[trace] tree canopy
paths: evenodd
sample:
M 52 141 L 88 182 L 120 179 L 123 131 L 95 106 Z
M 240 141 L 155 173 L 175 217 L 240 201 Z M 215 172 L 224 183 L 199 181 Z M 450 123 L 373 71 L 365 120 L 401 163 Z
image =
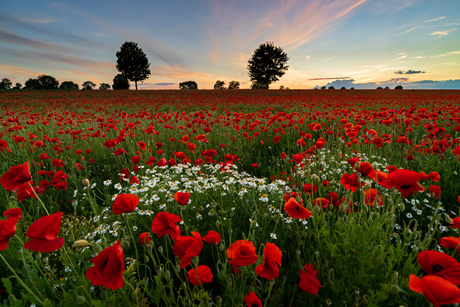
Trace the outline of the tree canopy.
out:
M 225 89 L 225 82 L 220 80 L 217 80 L 214 86 L 214 90 L 221 90 Z
M 261 44 L 255 51 L 248 63 L 247 67 L 250 80 L 254 83 L 250 88 L 259 89 L 268 89 L 270 84 L 279 80 L 278 78 L 284 75 L 288 68 L 286 64 L 289 59 L 281 47 L 274 46 L 272 42 L 266 42 L 268 43 Z
M 123 76 L 122 74 L 119 74 L 115 76 L 113 80 L 113 90 L 125 90 L 129 89 L 130 85 L 128 79 Z
M 228 89 L 230 90 L 239 89 L 240 85 L 239 81 L 235 81 L 233 80 L 229 82 Z
M 0 89 L 3 89 L 8 90 L 12 88 L 12 84 L 11 80 L 10 80 L 7 78 L 3 78 L 0 82 Z
M 179 88 L 182 90 L 197 90 L 198 88 L 197 83 L 194 81 L 186 81 L 179 84 Z
M 91 81 L 85 81 L 82 85 L 82 89 L 85 90 L 91 90 L 97 85 Z
M 61 89 L 78 90 L 79 90 L 79 85 L 77 83 L 70 81 L 65 81 L 63 82 L 62 82 L 59 88 Z
M 30 78 L 25 82 L 24 90 L 25 89 L 42 89 L 41 84 L 38 79 Z
M 111 86 L 109 84 L 105 83 L 101 83 L 99 87 L 99 90 L 107 90 L 111 88 Z
M 137 43 L 133 42 L 125 42 L 120 48 L 120 50 L 116 53 L 117 61 L 116 67 L 119 72 L 130 81 L 134 81 L 136 89 L 137 91 L 137 82 L 142 81 L 149 78 L 151 72 L 149 68 L 150 64 L 145 54 L 142 49 L 138 47 Z
M 38 76 L 37 79 L 40 83 L 42 89 L 58 89 L 59 85 L 59 81 L 58 81 L 53 77 L 49 75 L 43 75 L 45 74 Z

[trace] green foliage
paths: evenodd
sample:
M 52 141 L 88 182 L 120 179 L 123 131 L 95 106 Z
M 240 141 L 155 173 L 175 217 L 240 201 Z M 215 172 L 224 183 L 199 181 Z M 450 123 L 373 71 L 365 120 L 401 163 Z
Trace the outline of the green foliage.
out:
M 12 88 L 12 82 L 7 78 L 3 78 L 0 82 L 0 90 L 8 90 Z
M 250 79 L 253 83 L 251 88 L 256 89 L 268 89 L 270 84 L 279 80 L 278 78 L 284 75 L 288 68 L 286 64 L 289 59 L 281 47 L 275 47 L 271 41 L 260 45 L 254 52 L 251 58 L 248 62 L 247 68 Z
M 145 54 L 142 49 L 138 47 L 137 43 L 131 42 L 125 42 L 120 48 L 120 50 L 116 53 L 117 61 L 116 67 L 119 72 L 130 81 L 134 81 L 137 91 L 137 82 L 139 82 L 149 78 L 151 72 L 149 68 L 150 64 Z
M 403 86 L 399 85 L 394 88 L 396 90 L 402 90 L 403 88 Z
M 231 90 L 235 90 L 239 89 L 240 85 L 239 81 L 235 81 L 233 80 L 229 82 L 228 89 Z
M 41 84 L 38 79 L 29 78 L 25 83 L 24 89 L 40 89 L 42 88 Z
M 105 83 L 101 83 L 99 89 L 100 90 L 107 90 L 111 88 L 111 86 L 109 84 Z
M 97 85 L 91 81 L 85 81 L 82 85 L 82 90 L 91 90 Z

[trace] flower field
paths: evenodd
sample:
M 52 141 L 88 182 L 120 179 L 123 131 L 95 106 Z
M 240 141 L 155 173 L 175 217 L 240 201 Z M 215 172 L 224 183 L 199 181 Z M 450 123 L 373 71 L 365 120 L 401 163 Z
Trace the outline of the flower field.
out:
M 0 93 L 0 213 L 0 303 L 4 306 L 386 306 L 433 306 L 460 303 L 460 219 L 459 215 L 460 189 L 460 91 L 355 90 L 120 91 L 55 91 L 7 91 Z

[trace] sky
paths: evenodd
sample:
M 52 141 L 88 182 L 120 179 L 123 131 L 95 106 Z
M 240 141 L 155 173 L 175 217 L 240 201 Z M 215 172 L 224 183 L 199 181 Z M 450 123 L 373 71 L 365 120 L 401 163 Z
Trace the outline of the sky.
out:
M 270 85 L 270 89 L 278 89 L 281 85 L 294 89 L 309 89 L 322 86 L 370 88 L 401 85 L 405 88 L 424 89 L 460 89 L 460 0 L 454 0 L 237 0 L 152 0 L 124 1 L 117 0 L 79 1 L 16 0 L 3 3 L 0 13 L 0 77 L 24 84 L 28 78 L 35 78 L 41 74 L 53 75 L 58 81 L 73 81 L 80 85 L 86 81 L 111 84 L 116 73 L 116 53 L 125 41 L 136 42 L 149 58 L 151 74 L 149 78 L 138 85 L 140 89 L 177 89 L 180 82 L 191 80 L 197 82 L 199 89 L 212 89 L 216 81 L 239 81 L 242 88 L 249 88 L 251 84 L 246 66 L 255 49 L 262 43 L 271 42 L 285 51 L 289 57 L 288 70 L 278 81 Z

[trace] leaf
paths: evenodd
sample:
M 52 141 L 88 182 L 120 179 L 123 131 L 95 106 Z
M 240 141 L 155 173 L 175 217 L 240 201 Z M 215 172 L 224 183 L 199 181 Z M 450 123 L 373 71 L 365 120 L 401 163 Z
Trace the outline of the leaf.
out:
M 7 278 L 2 278 L 2 280 L 3 284 L 6 289 L 6 292 L 9 294 L 13 294 L 12 285 L 11 281 Z

